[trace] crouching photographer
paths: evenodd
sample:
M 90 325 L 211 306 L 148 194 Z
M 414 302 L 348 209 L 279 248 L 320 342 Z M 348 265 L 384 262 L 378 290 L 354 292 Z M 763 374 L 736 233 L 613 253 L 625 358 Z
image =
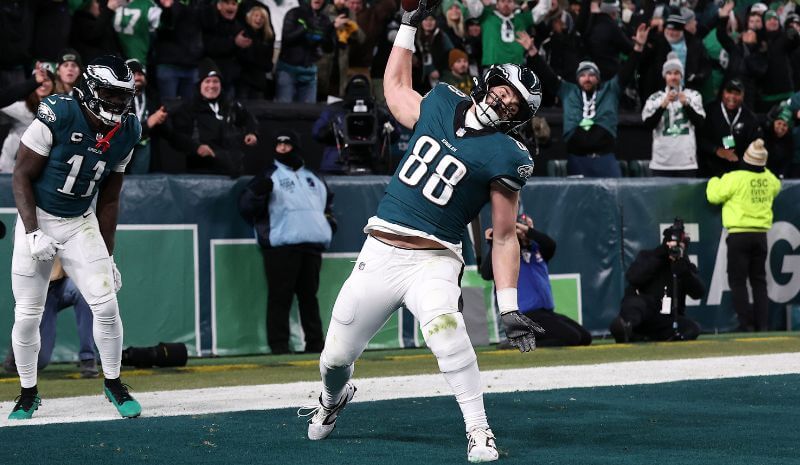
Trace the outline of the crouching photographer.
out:
M 689 261 L 686 251 L 690 238 L 686 235 L 682 219 L 676 219 L 673 225 L 663 231 L 663 242 L 654 249 L 640 251 L 626 273 L 626 278 L 629 284 L 622 299 L 620 314 L 611 322 L 610 331 L 617 342 L 695 340 L 701 331 L 698 323 L 684 315 L 686 295 L 698 299 L 705 294 L 705 286 L 698 274 L 696 266 Z
M 391 170 L 390 144 L 397 133 L 395 126 L 391 122 L 391 117 L 386 109 L 376 103 L 372 95 L 368 78 L 363 75 L 355 75 L 348 81 L 343 101 L 332 103 L 324 110 L 313 126 L 312 133 L 314 139 L 326 146 L 323 153 L 320 171 L 327 174 L 389 174 Z

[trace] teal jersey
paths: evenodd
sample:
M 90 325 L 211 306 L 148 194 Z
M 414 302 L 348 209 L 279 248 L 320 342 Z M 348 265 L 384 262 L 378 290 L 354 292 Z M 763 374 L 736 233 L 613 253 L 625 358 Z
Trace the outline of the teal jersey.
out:
M 52 142 L 45 167 L 33 186 L 36 205 L 51 214 L 62 217 L 75 217 L 81 215 L 89 208 L 98 188 L 112 170 L 116 169 L 126 159 L 141 136 L 141 126 L 135 115 L 129 114 L 122 125 L 110 140 L 110 146 L 104 151 L 96 147 L 98 140 L 104 135 L 92 130 L 77 101 L 71 97 L 64 95 L 52 95 L 42 100 L 37 111 L 36 118 L 48 128 L 52 135 Z
M 422 99 L 419 117 L 407 150 L 378 207 L 377 217 L 391 223 L 421 231 L 453 244 L 460 243 L 465 227 L 489 200 L 490 183 L 497 181 L 514 191 L 520 190 L 533 170 L 532 160 L 525 146 L 506 134 L 489 129 L 478 130 L 464 129 L 465 115 L 472 103 L 471 99 L 452 85 L 439 84 Z

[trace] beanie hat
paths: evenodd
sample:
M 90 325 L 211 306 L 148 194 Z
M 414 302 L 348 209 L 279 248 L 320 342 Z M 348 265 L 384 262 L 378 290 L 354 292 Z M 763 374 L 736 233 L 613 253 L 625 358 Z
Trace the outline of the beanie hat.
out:
M 293 148 L 298 148 L 298 138 L 297 134 L 293 131 L 286 129 L 280 129 L 276 132 L 275 143 L 276 147 L 280 143 L 286 143 L 292 145 Z
M 749 13 L 749 15 L 755 14 L 762 15 L 769 9 L 767 5 L 765 3 L 759 2 L 758 3 L 754 3 L 750 8 Z
M 578 66 L 576 72 L 576 79 L 582 74 L 586 72 L 594 74 L 600 79 L 600 71 L 598 67 L 594 62 L 590 61 L 581 61 Z
M 600 4 L 600 12 L 607 14 L 619 13 L 620 9 L 620 4 L 619 0 L 602 0 Z
M 132 58 L 125 61 L 126 65 L 128 66 L 132 73 L 141 73 L 146 75 L 146 69 L 138 59 Z
M 221 80 L 223 79 L 220 70 L 216 64 L 212 59 L 208 58 L 204 58 L 198 65 L 199 82 L 201 82 L 207 78 L 212 77 L 217 77 Z
M 763 15 L 763 17 L 764 21 L 765 21 L 772 18 L 779 19 L 777 12 L 773 10 L 767 10 Z
M 683 76 L 684 72 L 683 65 L 678 56 L 675 52 L 669 52 L 667 58 L 662 67 L 662 77 L 666 77 L 667 72 L 677 70 Z
M 669 29 L 684 30 L 685 25 L 687 21 L 680 13 L 678 14 L 672 13 L 667 18 L 665 27 Z
M 468 55 L 463 51 L 457 48 L 452 48 L 449 53 L 448 58 L 448 68 L 452 68 L 455 62 L 460 59 L 464 59 L 468 61 Z
M 749 164 L 755 166 L 765 166 L 767 161 L 768 153 L 764 146 L 764 142 L 760 137 L 750 144 L 744 154 L 743 160 Z
M 683 18 L 685 23 L 688 23 L 693 20 L 696 16 L 695 11 L 690 8 L 686 7 L 681 7 L 680 10 L 680 14 Z
M 469 14 L 468 10 L 461 0 L 442 0 L 441 7 L 441 11 L 445 16 L 447 12 L 453 5 L 457 5 L 461 10 L 462 16 L 462 20 L 468 18 Z
M 793 23 L 800 23 L 800 16 L 796 13 L 789 13 L 786 17 L 784 24 L 785 29 L 786 28 L 790 27 Z
M 62 50 L 58 57 L 57 66 L 58 68 L 62 64 L 69 61 L 75 62 L 79 67 L 82 67 L 81 56 L 75 49 L 67 48 Z

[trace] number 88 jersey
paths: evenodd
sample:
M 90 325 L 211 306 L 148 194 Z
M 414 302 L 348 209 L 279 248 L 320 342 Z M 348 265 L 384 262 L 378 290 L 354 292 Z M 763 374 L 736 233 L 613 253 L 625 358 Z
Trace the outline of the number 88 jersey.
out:
M 452 85 L 439 84 L 423 98 L 417 123 L 407 151 L 394 174 L 378 207 L 377 217 L 394 224 L 424 232 L 444 241 L 455 244 L 460 243 L 465 227 L 489 200 L 490 183 L 497 181 L 514 191 L 520 190 L 533 170 L 531 158 L 525 146 L 504 133 L 487 128 L 482 130 L 464 129 L 465 114 L 472 104 L 472 100 Z
M 62 217 L 75 217 L 84 213 L 90 206 L 99 186 L 111 171 L 124 172 L 133 148 L 140 138 L 141 127 L 137 117 L 131 116 L 125 118 L 121 126 L 110 140 L 110 146 L 104 151 L 96 147 L 98 139 L 104 135 L 92 130 L 77 101 L 67 95 L 51 95 L 42 100 L 37 110 L 36 118 L 23 135 L 22 144 L 48 159 L 40 176 L 33 184 L 36 206 L 51 214 Z

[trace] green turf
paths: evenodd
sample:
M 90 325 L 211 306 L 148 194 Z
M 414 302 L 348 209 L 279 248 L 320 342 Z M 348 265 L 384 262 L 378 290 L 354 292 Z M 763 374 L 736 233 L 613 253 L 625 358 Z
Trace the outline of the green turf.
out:
M 800 333 L 776 332 L 777 333 L 705 335 L 693 342 L 668 343 L 616 344 L 608 340 L 595 340 L 592 346 L 572 348 L 541 348 L 532 353 L 522 354 L 516 351 L 497 351 L 490 347 L 477 348 L 481 370 L 527 367 L 602 363 L 620 361 L 653 360 L 745 355 L 787 352 L 800 352 Z M 123 380 L 139 392 L 223 386 L 247 385 L 318 380 L 317 354 L 297 354 L 299 355 L 205 358 L 190 360 L 188 370 L 180 369 L 123 370 Z M 366 352 L 356 365 L 357 377 L 395 376 L 439 372 L 435 360 L 427 349 L 406 349 L 400 350 Z M 101 389 L 101 381 L 77 379 L 77 367 L 73 364 L 55 364 L 40 372 L 39 389 L 50 398 L 94 394 Z M 11 400 L 19 393 L 18 377 L 3 373 L 0 376 L 0 399 Z M 220 371 L 202 372 L 192 371 L 195 367 L 226 368 Z
M 654 463 L 720 465 L 798 463 L 800 419 L 794 406 L 800 405 L 800 375 L 771 376 L 616 387 L 583 388 L 486 395 L 486 406 L 501 452 L 501 464 L 593 464 L 637 465 Z M 351 465 L 464 464 L 466 441 L 457 405 L 452 397 L 442 397 L 358 403 L 358 394 L 327 441 L 311 442 L 305 439 L 305 424 L 292 409 L 164 418 L 145 418 L 107 422 L 0 428 L 0 463 L 17 465 L 36 464 L 150 463 L 155 464 L 346 464 Z

